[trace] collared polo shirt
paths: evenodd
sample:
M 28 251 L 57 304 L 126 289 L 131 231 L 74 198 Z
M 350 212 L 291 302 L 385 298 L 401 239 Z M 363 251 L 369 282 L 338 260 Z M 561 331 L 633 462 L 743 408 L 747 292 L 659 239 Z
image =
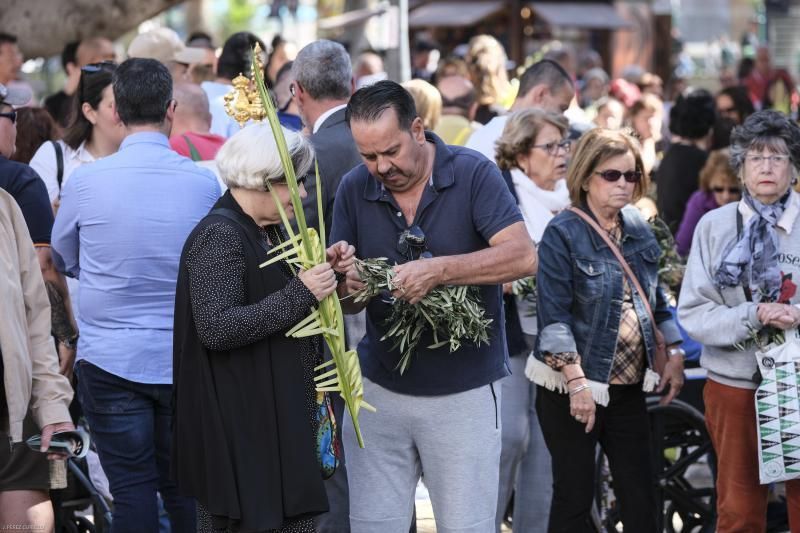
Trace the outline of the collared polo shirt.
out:
M 166 136 L 156 132 L 140 132 L 127 136 L 117 153 L 78 169 L 64 186 L 53 232 L 52 246 L 62 267 L 68 275 L 80 278 L 78 323 L 80 334 L 77 360 L 85 359 L 108 372 L 133 382 L 159 384 L 172 384 L 172 336 L 175 292 L 180 254 L 185 241 L 192 229 L 212 208 L 220 193 L 216 179 L 212 173 L 171 150 Z
M 32 168 L 25 164 L 10 160 L 0 155 L 0 187 L 10 194 L 18 204 L 23 214 L 32 240 L 35 245 L 49 245 L 51 240 L 51 232 L 54 220 L 51 206 L 49 202 L 45 185 L 38 175 Z
M 427 249 L 435 256 L 469 254 L 489 247 L 489 240 L 498 232 L 523 219 L 496 165 L 473 150 L 447 145 L 433 133 L 426 132 L 426 140 L 436 145 L 432 179 L 422 195 L 414 222 L 425 233 Z M 426 347 L 434 343 L 430 332 L 424 333 L 405 373 L 401 375 L 397 367 L 401 354 L 399 350 L 390 350 L 393 340 L 380 341 L 387 331 L 386 322 L 391 306 L 379 296 L 372 299 L 367 306 L 367 333 L 358 348 L 363 375 L 381 386 L 399 393 L 415 395 L 446 395 L 469 390 L 492 382 L 509 374 L 501 289 L 499 285 L 480 286 L 481 299 L 487 317 L 492 319 L 489 344 L 478 347 L 466 342 L 453 354 L 447 346 L 432 350 Z M 399 235 L 409 227 L 392 194 L 362 164 L 345 175 L 336 195 L 331 241 L 344 240 L 354 245 L 359 258 L 387 257 L 392 264 L 408 261 L 397 247 Z

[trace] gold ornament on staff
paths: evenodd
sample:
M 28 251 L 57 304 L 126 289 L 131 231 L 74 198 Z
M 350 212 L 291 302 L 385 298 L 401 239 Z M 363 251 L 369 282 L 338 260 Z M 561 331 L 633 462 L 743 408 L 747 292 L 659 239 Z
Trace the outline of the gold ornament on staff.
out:
M 254 83 L 255 77 L 255 69 L 259 68 L 259 72 L 263 72 L 263 66 L 260 45 L 256 44 L 253 50 L 254 58 L 251 69 L 251 80 L 241 73 L 232 80 L 233 89 L 228 93 L 224 95 L 224 106 L 226 113 L 230 116 L 242 127 L 249 121 L 262 122 L 267 116 L 259 92 Z

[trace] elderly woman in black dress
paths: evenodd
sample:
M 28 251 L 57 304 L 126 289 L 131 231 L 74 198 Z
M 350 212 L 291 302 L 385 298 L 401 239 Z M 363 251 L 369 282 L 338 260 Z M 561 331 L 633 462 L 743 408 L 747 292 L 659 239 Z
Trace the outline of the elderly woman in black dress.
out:
M 196 227 L 184 245 L 177 288 L 174 341 L 175 408 L 172 472 L 182 492 L 198 500 L 198 528 L 202 531 L 253 531 L 314 532 L 312 517 L 328 509 L 317 447 L 331 438 L 332 424 L 319 422 L 319 413 L 328 411 L 313 388 L 313 368 L 323 360 L 319 337 L 296 339 L 285 336 L 286 331 L 308 315 L 315 305 L 337 289 L 336 271 L 345 271 L 351 265 L 355 250 L 342 241 L 328 248 L 328 262 L 295 275 L 284 261 L 260 269 L 270 249 L 284 241 L 278 206 L 267 188 L 268 180 L 290 218 L 293 214 L 289 191 L 269 125 L 250 125 L 233 136 L 220 151 L 216 161 L 221 176 L 229 188 L 209 214 Z M 313 148 L 299 133 L 284 131 L 297 175 L 304 176 L 313 161 Z

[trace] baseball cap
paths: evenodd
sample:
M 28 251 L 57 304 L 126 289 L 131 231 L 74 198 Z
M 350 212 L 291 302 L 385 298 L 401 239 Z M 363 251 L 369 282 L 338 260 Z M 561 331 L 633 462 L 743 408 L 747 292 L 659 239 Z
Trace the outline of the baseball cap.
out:
M 29 89 L 22 87 L 9 87 L 0 83 L 0 104 L 4 104 L 12 106 L 22 106 L 30 102 L 32 95 L 31 91 Z
M 148 32 L 137 35 L 130 44 L 128 50 L 128 56 L 132 58 L 148 58 L 155 59 L 163 63 L 171 61 L 188 64 L 205 62 L 206 50 L 199 48 L 185 46 L 175 31 L 168 28 L 158 28 Z

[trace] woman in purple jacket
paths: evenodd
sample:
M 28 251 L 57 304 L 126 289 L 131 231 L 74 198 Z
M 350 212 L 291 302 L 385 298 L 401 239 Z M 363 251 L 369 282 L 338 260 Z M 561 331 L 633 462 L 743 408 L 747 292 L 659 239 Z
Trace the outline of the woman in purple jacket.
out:
M 740 199 L 741 193 L 739 181 L 729 163 L 729 155 L 727 150 L 717 150 L 710 154 L 699 176 L 699 190 L 693 193 L 688 202 L 678 231 L 675 238 L 678 253 L 682 256 L 687 256 L 690 250 L 695 227 L 702 216 L 708 212 L 721 206 Z

